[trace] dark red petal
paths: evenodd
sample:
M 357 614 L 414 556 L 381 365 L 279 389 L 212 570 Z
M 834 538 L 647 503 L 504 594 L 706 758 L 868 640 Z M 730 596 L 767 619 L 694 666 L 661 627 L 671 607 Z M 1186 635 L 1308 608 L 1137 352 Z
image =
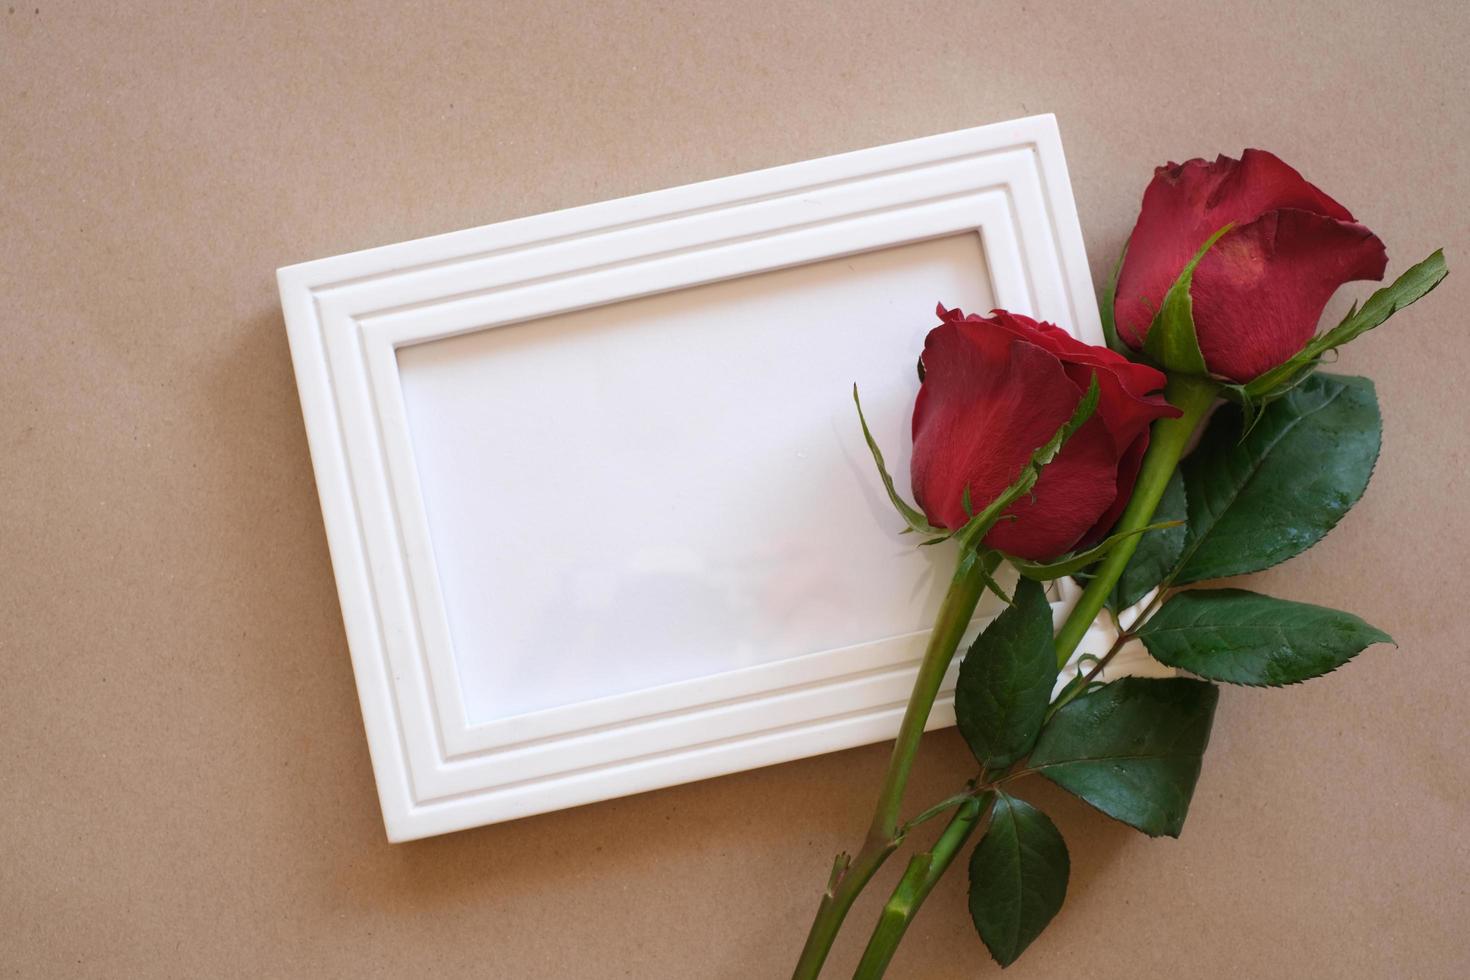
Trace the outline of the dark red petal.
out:
M 985 544 L 1006 554 L 1033 561 L 1049 561 L 1071 551 L 1116 500 L 1116 476 L 1120 456 L 1103 420 L 1095 415 L 1069 440 L 1055 459 L 1044 468 L 1032 494 L 1021 498 L 1005 512 L 1014 519 L 1001 520 L 986 536 Z
M 1118 463 L 1116 488 L 1117 494 L 1113 502 L 1096 523 L 1074 546 L 1078 550 L 1090 547 L 1098 543 L 1110 532 L 1129 502 L 1150 439 L 1149 430 L 1145 429 L 1124 451 Z
M 1127 446 L 1158 417 L 1177 417 L 1180 413 L 1157 393 L 1166 383 L 1165 375 L 1153 367 L 1135 363 L 1104 347 L 1087 344 L 1052 324 L 1002 310 L 994 310 L 986 321 L 974 316 L 963 318 L 968 322 L 988 323 L 1007 331 L 1019 339 L 1037 344 L 1060 357 L 1072 382 L 1085 391 L 1095 371 L 1099 380 L 1100 402 L 1097 414 L 1103 418 L 1117 446 Z
M 1148 365 L 1129 361 L 1120 355 L 1103 347 L 1089 347 L 1087 353 L 1069 355 L 1069 360 L 1102 369 L 1117 378 L 1124 390 L 1137 397 L 1145 397 L 1163 387 L 1167 379 L 1162 372 Z
M 1164 386 L 1166 379 L 1163 373 L 1147 365 L 1137 364 L 1106 348 L 1085 343 L 1053 325 L 996 309 L 989 320 L 1021 339 L 1037 343 L 1058 356 L 1064 362 L 1069 378 L 1085 392 L 1095 372 L 1099 380 L 1100 400 L 1097 416 L 1103 418 L 1116 444 L 1122 446 L 1130 443 L 1157 418 L 1165 416 L 1176 417 L 1180 412 L 1155 393 Z
M 997 309 L 991 311 L 988 321 L 997 327 L 1005 330 L 1019 339 L 1035 344 L 1064 359 L 1068 353 L 1078 349 L 1085 349 L 1089 346 L 1055 325 L 1003 310 Z
M 924 355 L 927 375 L 915 407 L 913 483 L 915 494 L 933 524 L 954 528 L 968 519 L 960 502 L 968 479 L 973 507 L 979 509 L 1013 482 L 1034 449 L 1047 439 L 1075 408 L 1077 399 L 1096 374 L 1101 395 L 1097 412 L 1044 471 L 1032 495 L 1009 508 L 1008 519 L 991 530 L 985 543 L 1018 557 L 1047 561 L 1106 531 L 1128 500 L 1116 498 L 1120 479 L 1131 489 L 1153 419 L 1179 414 L 1156 391 L 1166 382 L 1163 374 L 1148 366 L 1134 364 L 1112 351 L 1084 343 L 1052 325 L 998 309 L 986 319 L 939 306 L 941 325 L 929 334 Z M 1050 405 L 1042 417 L 1018 421 L 1022 409 L 1037 409 L 1033 402 Z M 1129 447 L 1121 460 L 1119 446 Z
M 1240 161 L 1213 190 L 1207 205 L 1215 214 L 1228 216 L 1227 220 L 1240 223 L 1271 210 L 1286 208 L 1302 210 L 1351 223 L 1355 219 L 1346 208 L 1305 179 L 1299 172 L 1270 152 L 1257 149 L 1245 149 Z M 1221 156 L 1216 163 L 1230 159 Z
M 933 525 L 956 529 L 968 520 L 962 504 L 964 488 L 969 485 L 974 508 L 982 508 L 1015 480 L 1033 451 L 1053 435 L 1073 412 L 1081 393 L 1068 379 L 1059 361 L 1048 352 L 981 323 L 947 322 L 931 331 L 925 345 L 926 376 L 915 405 L 913 424 L 912 484 L 916 498 Z M 1085 529 L 1108 502 L 1103 501 L 1074 537 Z
M 1161 372 L 1150 366 L 1133 362 L 1106 347 L 1092 345 L 1082 341 L 1053 324 L 1001 310 L 993 310 L 989 321 L 1006 329 L 1019 338 L 1035 343 L 1047 349 L 1069 364 L 1081 364 L 1099 368 L 1111 374 L 1128 393 L 1142 398 L 1162 388 L 1167 378 Z M 1072 377 L 1086 388 L 1087 378 L 1074 373 Z
M 1126 446 L 1147 430 L 1154 420 L 1161 417 L 1176 417 L 1181 413 L 1164 399 L 1162 395 L 1136 395 L 1127 389 L 1117 375 L 1107 367 L 1098 367 L 1083 363 L 1066 364 L 1067 375 L 1079 388 L 1085 390 L 1095 373 L 1099 386 L 1099 403 L 1095 417 L 1102 418 L 1116 446 Z M 1162 387 L 1163 379 L 1161 374 L 1155 388 Z
M 1348 281 L 1381 279 L 1387 262 L 1383 243 L 1366 227 L 1299 210 L 1272 211 L 1224 236 L 1198 265 L 1191 290 L 1197 336 L 1207 365 L 1212 372 L 1242 383 L 1277 365 L 1299 351 L 1314 334 L 1323 309 L 1335 290 Z
M 1198 159 L 1159 168 L 1144 195 L 1139 218 L 1132 234 L 1116 291 L 1115 318 L 1121 338 L 1139 348 L 1162 298 L 1187 263 L 1210 236 L 1227 224 L 1244 225 L 1273 210 L 1291 208 L 1346 222 L 1353 221 L 1351 213 L 1278 158 L 1266 151 L 1247 149 L 1239 161 L 1222 155 L 1213 163 Z

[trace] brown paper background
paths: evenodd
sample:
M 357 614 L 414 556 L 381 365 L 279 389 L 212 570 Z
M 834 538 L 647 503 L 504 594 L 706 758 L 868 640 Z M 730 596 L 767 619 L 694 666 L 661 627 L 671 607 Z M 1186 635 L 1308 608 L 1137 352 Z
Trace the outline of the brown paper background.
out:
M 789 969 L 835 850 L 857 843 L 887 749 L 870 747 L 412 844 L 388 846 L 382 831 L 273 277 L 280 264 L 1042 111 L 1059 115 L 1095 279 L 1112 265 L 1155 163 L 1257 145 L 1274 149 L 1351 207 L 1389 242 L 1392 274 L 1442 244 L 1456 272 L 1432 298 L 1343 353 L 1340 369 L 1373 375 L 1385 410 L 1385 449 L 1368 496 L 1323 545 L 1258 579 L 1264 590 L 1350 608 L 1398 637 L 1328 679 L 1285 692 L 1226 691 L 1190 822 L 1181 841 L 1147 841 L 1044 785 L 1032 790 L 1070 839 L 1074 868 L 1066 909 L 1011 977 L 1462 977 L 1470 975 L 1465 566 L 1470 208 L 1470 17 L 1463 3 L 807 3 L 115 4 L 28 1 L 0 11 L 0 975 L 24 977 L 780 977 Z M 995 976 L 966 918 L 961 872 L 938 890 L 898 956 L 894 978 Z M 937 800 L 969 772 L 960 740 L 950 731 L 929 736 L 911 800 Z M 860 904 L 830 975 L 845 976 L 877 905 Z

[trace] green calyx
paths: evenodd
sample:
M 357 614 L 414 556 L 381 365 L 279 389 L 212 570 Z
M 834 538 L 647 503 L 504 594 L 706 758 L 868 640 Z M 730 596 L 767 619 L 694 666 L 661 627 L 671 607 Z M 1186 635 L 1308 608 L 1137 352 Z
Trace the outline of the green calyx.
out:
M 1201 377 L 1208 376 L 1208 370 L 1199 346 L 1192 311 L 1191 285 L 1195 269 L 1207 253 L 1233 226 L 1228 224 L 1210 236 L 1193 257 L 1167 292 L 1145 338 L 1143 349 L 1145 355 L 1159 367 L 1170 374 Z
M 1115 310 L 1116 290 L 1122 267 L 1125 261 L 1128 247 L 1126 241 L 1124 247 L 1117 260 L 1101 297 L 1100 310 L 1100 321 L 1108 348 L 1130 359 L 1137 359 L 1137 353 L 1120 339 L 1116 327 Z
M 1338 325 L 1316 336 L 1293 357 L 1244 384 L 1230 384 L 1222 386 L 1222 394 L 1244 408 L 1248 430 L 1266 406 L 1288 394 L 1304 382 L 1319 365 L 1325 356 L 1385 322 L 1396 313 L 1431 292 L 1449 274 L 1442 250 L 1437 250 L 1426 258 L 1408 269 L 1391 284 L 1374 292 L 1360 308 L 1356 303 Z

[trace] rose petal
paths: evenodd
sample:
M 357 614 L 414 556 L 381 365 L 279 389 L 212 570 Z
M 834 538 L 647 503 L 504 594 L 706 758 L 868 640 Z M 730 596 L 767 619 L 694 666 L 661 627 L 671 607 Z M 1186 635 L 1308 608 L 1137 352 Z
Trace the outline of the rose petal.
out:
M 1298 172 L 1267 151 L 1247 149 L 1239 161 L 1222 155 L 1211 164 L 1199 158 L 1158 168 L 1144 195 L 1139 218 L 1131 237 L 1116 291 L 1115 318 L 1120 337 L 1133 347 L 1139 348 L 1166 291 L 1209 236 L 1228 224 L 1245 225 L 1271 210 L 1286 208 L 1300 210 L 1345 222 L 1354 221 L 1348 210 L 1303 178 Z
M 1147 430 L 1154 420 L 1161 417 L 1177 417 L 1180 413 L 1160 395 L 1137 395 L 1128 389 L 1113 370 L 1111 365 L 1099 367 L 1085 362 L 1066 363 L 1066 371 L 1074 383 L 1084 390 L 1096 375 L 1099 385 L 1099 404 L 1096 415 L 1104 420 L 1116 446 L 1126 446 Z M 1160 373 L 1155 389 L 1162 386 L 1164 379 Z
M 1166 381 L 1163 373 L 1148 365 L 1136 363 L 1105 347 L 1087 344 L 1053 324 L 1000 310 L 992 311 L 990 321 L 1003 327 L 1021 339 L 1036 343 L 1056 354 L 1067 363 L 1097 367 L 1112 376 L 1128 394 L 1151 401 L 1155 406 L 1164 405 L 1167 411 L 1175 411 L 1158 397 L 1149 394 L 1162 388 Z M 1074 380 L 1086 387 L 1087 378 L 1073 375 Z M 980 319 L 972 315 L 969 319 Z
M 1124 451 L 1118 461 L 1116 483 L 1116 498 L 1095 524 L 1075 545 L 1075 549 L 1085 549 L 1098 543 L 1110 532 L 1129 502 L 1150 439 L 1149 430 L 1145 429 Z
M 1135 363 L 1106 348 L 1088 344 L 1052 324 L 996 309 L 986 321 L 972 315 L 965 321 L 991 323 L 1006 330 L 1019 339 L 1038 344 L 1062 359 L 1069 377 L 1085 392 L 1095 372 L 1099 380 L 1100 400 L 1097 416 L 1103 419 L 1117 446 L 1129 445 L 1159 416 L 1177 417 L 1180 413 L 1156 392 L 1164 386 L 1166 379 L 1162 372 L 1150 366 Z
M 1340 286 L 1349 281 L 1381 279 L 1388 259 L 1382 242 L 1366 227 L 1298 210 L 1272 211 L 1224 236 L 1198 265 L 1191 290 L 1197 337 L 1207 365 L 1213 373 L 1244 383 L 1296 354 L 1314 334 L 1326 303 Z
M 1155 369 L 1133 363 L 1114 352 L 1085 343 L 1054 326 L 998 309 L 985 318 L 938 306 L 941 326 L 930 333 L 924 354 L 926 378 L 915 406 L 913 487 L 932 524 L 958 528 L 968 517 L 959 502 L 969 474 L 973 509 L 979 510 L 1014 481 L 1036 447 L 1055 433 L 1095 375 L 1101 395 L 1096 413 L 1043 471 L 1031 495 L 1008 508 L 1007 519 L 987 533 L 985 544 L 1015 556 L 1043 562 L 1102 538 L 1128 501 L 1154 418 L 1179 415 L 1156 391 L 1167 379 Z M 1041 417 L 1026 416 L 1044 407 Z
M 1046 441 L 1070 416 L 1080 395 L 1055 356 L 982 323 L 949 322 L 931 331 L 925 342 L 926 377 L 914 406 L 912 483 L 917 500 L 934 525 L 955 529 L 967 522 L 961 499 L 967 483 L 976 509 L 984 506 L 1015 480 L 1034 449 Z
M 984 544 L 1007 554 L 1032 561 L 1047 561 L 1073 550 L 1115 502 L 1119 454 L 1102 418 L 1095 415 L 1069 440 L 1055 459 L 1044 468 L 1031 494 L 1020 499 L 1005 512 L 1011 519 L 1001 520 L 986 536 Z

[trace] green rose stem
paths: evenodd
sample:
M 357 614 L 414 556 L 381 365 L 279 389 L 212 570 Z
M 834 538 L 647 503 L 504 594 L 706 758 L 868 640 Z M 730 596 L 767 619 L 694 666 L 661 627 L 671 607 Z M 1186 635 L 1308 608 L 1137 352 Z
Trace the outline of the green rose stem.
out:
M 1129 503 L 1114 529 L 1114 533 L 1126 533 L 1146 527 L 1152 519 L 1164 492 L 1192 436 L 1218 395 L 1220 385 L 1206 378 L 1179 375 L 1170 377 L 1165 393 L 1167 400 L 1183 413 L 1179 418 L 1156 420 L 1151 431 L 1150 442 Z M 1103 608 L 1107 598 L 1139 545 L 1142 534 L 1133 534 L 1124 538 L 1106 555 L 1058 634 L 1055 643 L 1059 667 L 1065 665 Z
M 960 805 L 931 851 L 915 856 L 886 904 L 854 976 L 854 980 L 877 980 L 882 977 L 905 931 L 925 899 L 953 861 L 991 804 L 994 793 L 981 789 L 972 800 Z M 1149 446 L 1128 505 L 1113 532 L 1124 533 L 1146 527 L 1152 519 L 1165 488 L 1194 433 L 1218 395 L 1219 387 L 1215 382 L 1200 377 L 1172 376 L 1165 397 L 1183 413 L 1179 418 L 1155 421 Z M 1139 544 L 1142 534 L 1126 536 L 1109 552 L 1055 639 L 1059 666 L 1066 663 L 1102 609 L 1107 598 Z
M 793 980 L 814 980 L 819 973 L 845 917 L 860 892 L 902 840 L 898 820 L 903 794 L 918 745 L 940 686 L 986 585 L 985 581 L 999 564 L 999 556 L 987 552 L 976 561 L 963 553 L 929 639 L 895 742 L 876 810 L 861 849 L 849 863 L 839 855 L 793 975 Z
M 878 923 L 854 975 L 854 980 L 875 980 L 882 977 L 914 915 L 962 848 L 991 805 L 995 793 L 987 791 L 962 803 L 931 849 L 912 858 L 906 871 L 882 912 Z

